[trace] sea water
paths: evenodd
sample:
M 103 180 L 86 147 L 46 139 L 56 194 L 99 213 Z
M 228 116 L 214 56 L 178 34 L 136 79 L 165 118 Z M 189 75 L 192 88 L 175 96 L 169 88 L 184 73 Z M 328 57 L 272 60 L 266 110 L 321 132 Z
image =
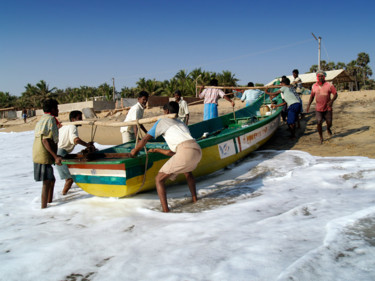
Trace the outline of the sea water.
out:
M 197 179 L 198 203 L 191 203 L 189 190 L 185 184 L 168 187 L 168 202 L 173 212 L 166 214 L 161 212 L 160 203 L 156 192 L 152 191 L 123 199 L 94 197 L 84 192 L 75 185 L 66 197 L 60 194 L 64 183 L 55 172 L 57 178 L 53 203 L 46 209 L 40 209 L 41 182 L 34 182 L 31 152 L 34 132 L 0 133 L 0 163 L 1 167 L 0 196 L 0 213 L 2 229 L 0 233 L 0 280 L 375 280 L 375 160 L 364 157 L 316 157 L 301 151 L 256 151 L 242 161 L 201 179 Z M 76 151 L 84 148 L 77 146 Z

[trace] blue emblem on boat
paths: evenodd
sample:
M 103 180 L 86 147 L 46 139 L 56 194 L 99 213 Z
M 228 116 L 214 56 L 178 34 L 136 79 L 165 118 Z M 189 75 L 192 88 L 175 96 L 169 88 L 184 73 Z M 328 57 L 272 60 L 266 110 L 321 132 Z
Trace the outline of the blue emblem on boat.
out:
M 236 152 L 233 140 L 231 140 L 221 143 L 218 145 L 220 157 L 222 159 L 230 156 L 235 154 Z
M 96 175 L 96 169 L 92 169 L 91 172 L 92 175 Z

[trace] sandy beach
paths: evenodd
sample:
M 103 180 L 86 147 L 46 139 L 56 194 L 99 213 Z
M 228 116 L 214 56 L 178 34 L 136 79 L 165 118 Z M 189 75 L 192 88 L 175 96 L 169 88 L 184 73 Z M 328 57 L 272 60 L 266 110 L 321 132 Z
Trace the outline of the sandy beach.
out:
M 370 91 L 346 92 L 339 92 L 333 108 L 333 136 L 329 138 L 323 125 L 324 143 L 320 145 L 319 136 L 316 128 L 315 113 L 315 102 L 312 103 L 311 110 L 300 123 L 301 127 L 297 132 L 297 138 L 294 142 L 288 139 L 289 133 L 286 124 L 281 124 L 279 128 L 271 140 L 259 149 L 292 150 L 301 150 L 316 156 L 362 156 L 375 158 L 375 134 L 374 127 L 375 123 L 374 119 L 375 105 L 375 90 Z M 33 130 L 39 117 L 33 117 L 28 119 L 26 125 L 21 119 L 8 121 L 4 119 L 0 119 L 0 132 L 16 132 Z M 106 127 L 98 127 L 94 137 L 94 141 L 101 144 L 116 145 L 121 143 L 121 136 L 118 128 Z M 190 124 L 203 120 L 203 104 L 198 104 L 189 106 L 190 114 Z M 111 116 L 106 116 L 109 112 L 103 112 L 96 115 L 102 120 L 109 121 L 123 121 L 125 117 L 126 111 L 120 112 Z M 91 140 L 92 132 L 91 127 L 87 126 L 81 126 L 79 130 L 80 137 L 86 141 Z M 219 100 L 219 116 L 233 111 L 229 102 L 224 100 Z M 157 116 L 162 114 L 162 110 L 158 107 L 145 110 L 145 117 Z M 59 115 L 59 120 L 63 122 L 68 120 L 68 114 L 64 113 Z M 243 108 L 246 105 L 237 99 L 235 109 Z M 304 111 L 310 96 L 303 96 Z M 151 125 L 144 126 L 149 129 Z

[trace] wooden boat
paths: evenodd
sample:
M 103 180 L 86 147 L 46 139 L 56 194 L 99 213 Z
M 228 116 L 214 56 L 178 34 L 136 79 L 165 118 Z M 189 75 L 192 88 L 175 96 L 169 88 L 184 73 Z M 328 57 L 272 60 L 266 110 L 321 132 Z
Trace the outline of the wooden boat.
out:
M 202 159 L 193 173 L 196 178 L 212 173 L 229 165 L 243 158 L 269 140 L 279 126 L 279 116 L 282 109 L 272 110 L 265 116 L 260 116 L 260 107 L 266 102 L 262 96 L 256 102 L 235 112 L 209 120 L 203 121 L 189 126 L 190 132 L 202 149 Z M 155 188 L 155 177 L 159 170 L 168 159 L 168 157 L 158 153 L 148 153 L 141 151 L 136 158 L 125 157 L 135 146 L 135 142 L 130 142 L 92 153 L 89 161 L 82 158 L 64 159 L 63 163 L 67 165 L 75 183 L 85 191 L 96 196 L 111 197 L 123 197 Z M 148 143 L 146 148 L 169 148 L 162 137 Z M 179 175 L 175 182 L 181 182 L 185 180 L 185 176 Z M 167 185 L 173 182 L 167 181 Z

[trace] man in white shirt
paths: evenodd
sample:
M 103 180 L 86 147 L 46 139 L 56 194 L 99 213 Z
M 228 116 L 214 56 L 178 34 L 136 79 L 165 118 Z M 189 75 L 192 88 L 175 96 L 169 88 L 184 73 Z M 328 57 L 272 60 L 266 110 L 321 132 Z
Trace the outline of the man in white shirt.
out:
M 167 156 L 172 156 L 162 167 L 159 171 L 155 179 L 156 188 L 162 205 L 163 212 L 169 212 L 169 206 L 168 208 L 165 186 L 165 181 L 169 178 L 173 181 L 178 174 L 184 174 L 186 178 L 192 197 L 192 201 L 196 202 L 197 200 L 195 179 L 192 172 L 197 166 L 200 161 L 202 156 L 202 152 L 200 147 L 191 135 L 187 126 L 178 119 L 162 118 L 157 121 L 154 125 L 131 152 L 131 156 L 133 157 L 146 145 L 148 141 L 161 135 L 163 136 L 170 149 L 168 150 L 156 148 L 148 150 L 148 152 L 155 152 L 163 154 Z M 178 103 L 172 101 L 164 106 L 164 114 L 178 113 L 179 108 Z
M 138 95 L 138 103 L 133 106 L 132 106 L 127 115 L 124 121 L 125 122 L 131 121 L 138 120 L 143 118 L 144 110 L 146 107 L 148 101 L 149 95 L 146 91 L 141 91 Z M 125 143 L 135 140 L 138 133 L 138 129 L 137 125 L 132 125 L 134 126 L 125 126 L 120 128 L 120 131 L 122 135 L 122 142 Z M 140 128 L 146 133 L 148 132 L 147 131 L 143 125 L 140 125 Z
M 303 91 L 302 82 L 301 78 L 299 77 L 299 73 L 298 69 L 294 69 L 292 73 L 294 79 L 292 83 L 291 83 L 295 89 L 295 92 L 299 95 L 301 104 L 302 106 L 300 114 L 302 120 L 303 117 L 304 118 L 303 106 L 302 101 L 302 95 Z M 299 123 L 298 125 L 298 129 L 300 127 Z
M 185 123 L 187 125 L 188 125 L 189 117 L 189 111 L 187 103 L 182 97 L 181 95 L 181 91 L 177 90 L 176 90 L 174 94 L 175 101 L 179 104 L 179 106 L 178 119 Z
M 294 69 L 292 73 L 294 79 L 292 83 L 291 83 L 296 90 L 296 91 L 300 96 L 302 92 L 302 81 L 300 77 L 299 78 L 299 73 L 298 69 Z
M 85 142 L 79 138 L 78 134 L 77 125 L 66 125 L 62 126 L 59 130 L 59 138 L 57 155 L 63 157 L 70 153 L 74 148 L 77 144 L 81 144 L 83 146 L 87 147 L 88 149 L 95 150 L 95 148 L 92 142 Z M 56 166 L 61 179 L 65 179 L 65 184 L 62 193 L 65 196 L 73 184 L 73 180 L 68 168 L 67 165 L 64 164 L 60 166 Z M 72 111 L 69 115 L 70 122 L 78 121 L 82 121 L 82 111 Z

